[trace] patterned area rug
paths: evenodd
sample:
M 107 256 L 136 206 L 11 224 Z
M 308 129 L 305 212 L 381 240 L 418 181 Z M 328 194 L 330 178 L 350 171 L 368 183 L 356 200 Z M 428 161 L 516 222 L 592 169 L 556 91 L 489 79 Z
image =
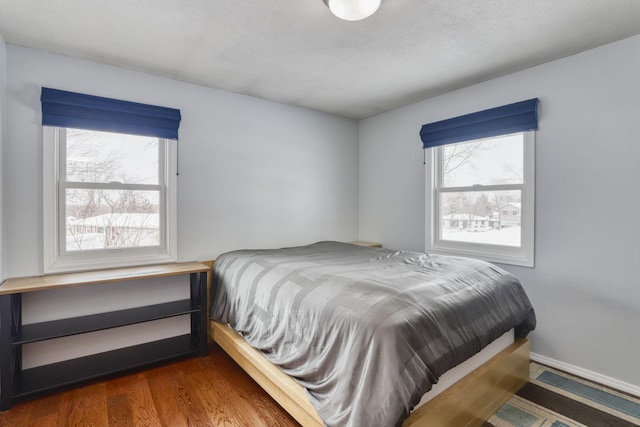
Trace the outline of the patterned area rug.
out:
M 482 427 L 559 427 L 590 426 L 596 427 L 607 426 L 640 426 L 640 399 L 618 392 L 547 367 L 531 363 L 531 380 L 513 398 L 503 405 Z

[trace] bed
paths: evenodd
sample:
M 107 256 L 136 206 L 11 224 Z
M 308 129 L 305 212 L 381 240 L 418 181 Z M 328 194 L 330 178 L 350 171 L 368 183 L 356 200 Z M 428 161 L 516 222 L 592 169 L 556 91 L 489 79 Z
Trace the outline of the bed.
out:
M 535 326 L 535 314 L 522 287 L 513 276 L 493 265 L 475 260 L 362 247 L 338 242 L 319 242 L 308 246 L 271 250 L 233 251 L 216 259 L 211 296 L 211 335 L 218 344 L 304 426 L 376 426 L 473 425 L 489 415 L 528 379 L 528 343 L 524 338 Z M 421 398 L 446 372 L 471 358 L 512 328 L 517 340 L 451 387 L 415 410 Z

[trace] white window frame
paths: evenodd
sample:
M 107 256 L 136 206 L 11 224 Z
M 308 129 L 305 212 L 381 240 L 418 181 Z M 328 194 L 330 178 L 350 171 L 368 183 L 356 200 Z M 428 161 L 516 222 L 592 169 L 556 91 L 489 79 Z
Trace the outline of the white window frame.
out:
M 66 128 L 47 126 L 43 126 L 43 257 L 45 274 L 151 264 L 173 262 L 177 261 L 177 182 L 176 173 L 177 145 L 175 141 L 159 138 L 159 147 L 160 181 L 159 185 L 161 213 L 160 218 L 160 247 L 108 249 L 64 252 L 65 224 L 64 205 L 65 190 L 61 177 L 65 170 L 66 158 L 63 150 L 66 134 Z M 99 188 L 120 189 L 117 184 L 106 183 Z
M 440 254 L 470 257 L 492 262 L 529 267 L 534 267 L 534 241 L 535 233 L 534 229 L 535 197 L 535 131 L 525 131 L 523 141 L 523 184 L 489 185 L 477 185 L 466 187 L 446 187 L 447 192 L 454 191 L 483 191 L 518 190 L 522 191 L 521 208 L 521 247 L 443 240 L 439 236 L 440 211 L 439 200 L 440 192 L 442 188 L 440 167 L 443 150 L 443 146 L 427 148 L 425 169 L 426 185 L 426 204 L 425 245 L 426 251 Z

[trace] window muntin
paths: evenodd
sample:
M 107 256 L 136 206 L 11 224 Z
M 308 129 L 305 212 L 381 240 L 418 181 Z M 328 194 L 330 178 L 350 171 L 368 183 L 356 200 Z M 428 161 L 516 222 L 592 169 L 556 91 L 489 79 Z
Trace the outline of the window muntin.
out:
M 427 187 L 431 194 L 427 198 L 427 250 L 451 254 L 469 256 L 496 262 L 510 263 L 517 265 L 533 266 L 533 200 L 534 164 L 533 153 L 534 135 L 532 131 L 440 146 L 430 149 L 430 166 L 427 175 Z
M 176 261 L 175 143 L 161 138 L 66 128 L 44 127 L 45 191 L 45 272 L 55 272 L 145 264 Z

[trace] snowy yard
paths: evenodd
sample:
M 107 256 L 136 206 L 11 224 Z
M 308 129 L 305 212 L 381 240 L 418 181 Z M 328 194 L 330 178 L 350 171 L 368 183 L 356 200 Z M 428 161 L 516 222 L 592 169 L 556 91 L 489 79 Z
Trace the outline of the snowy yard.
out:
M 464 242 L 513 246 L 520 247 L 521 231 L 521 226 L 498 229 L 491 229 L 484 231 L 470 232 L 472 231 L 448 228 L 442 228 L 442 240 L 459 241 Z

